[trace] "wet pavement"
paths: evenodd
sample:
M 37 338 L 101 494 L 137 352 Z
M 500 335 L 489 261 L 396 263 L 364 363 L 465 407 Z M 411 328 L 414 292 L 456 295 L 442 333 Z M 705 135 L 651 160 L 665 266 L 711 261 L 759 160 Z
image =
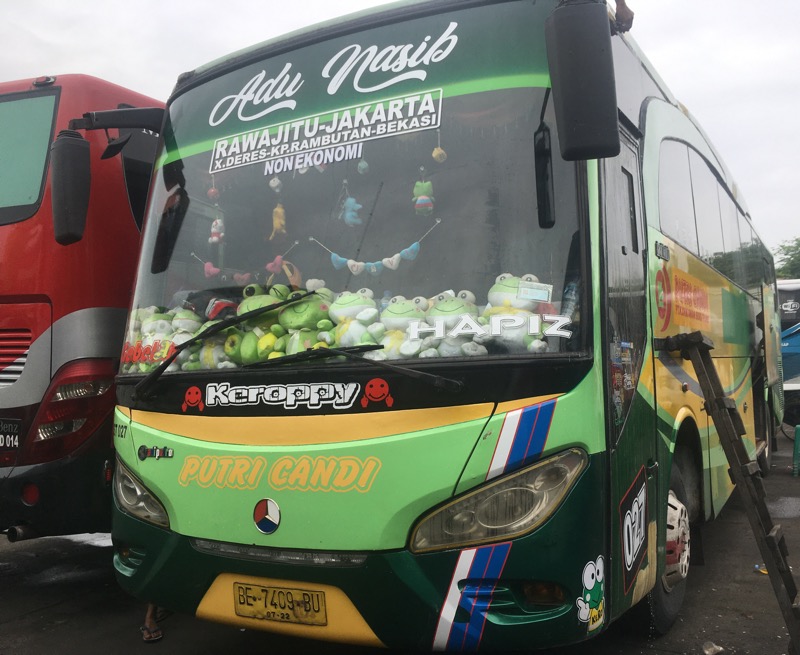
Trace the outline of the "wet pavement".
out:
M 238 629 L 202 621 L 187 615 L 173 614 L 161 622 L 165 638 L 156 644 L 144 643 L 138 630 L 144 615 L 144 605 L 123 593 L 116 583 L 111 563 L 112 551 L 109 535 L 81 535 L 68 538 L 46 538 L 10 544 L 0 536 L 0 655 L 74 655 L 155 653 L 207 655 L 232 652 L 263 653 L 302 653 L 370 655 L 384 651 L 278 637 L 264 632 Z M 735 494 L 718 518 L 701 531 L 705 564 L 693 565 L 681 618 L 666 637 L 656 638 L 641 634 L 641 628 L 628 619 L 613 624 L 606 633 L 578 647 L 549 651 L 555 655 L 673 655 L 713 653 L 736 655 L 789 655 L 789 637 L 768 577 L 753 568 L 762 561 L 739 496 Z M 782 526 L 795 572 L 800 570 L 800 479 L 792 476 L 792 442 L 781 436 L 770 476 L 765 481 L 770 514 Z

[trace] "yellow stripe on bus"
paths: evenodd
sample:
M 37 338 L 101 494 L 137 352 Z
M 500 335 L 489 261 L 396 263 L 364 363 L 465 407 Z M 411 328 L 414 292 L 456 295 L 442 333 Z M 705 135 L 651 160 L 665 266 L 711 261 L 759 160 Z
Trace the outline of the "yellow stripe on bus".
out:
M 139 426 L 178 436 L 212 443 L 272 446 L 339 443 L 384 437 L 437 428 L 477 420 L 488 420 L 492 415 L 526 407 L 558 398 L 561 394 L 552 394 L 504 402 L 496 406 L 491 403 L 449 407 L 354 414 L 334 414 L 307 416 L 232 417 L 166 414 L 118 407 L 117 409 Z
M 307 416 L 235 417 L 190 416 L 131 410 L 131 420 L 139 426 L 197 440 L 216 443 L 271 446 L 339 443 L 377 438 L 436 428 L 475 420 L 488 419 L 493 413 L 494 403 L 483 403 L 474 405 L 356 414 L 334 414 Z

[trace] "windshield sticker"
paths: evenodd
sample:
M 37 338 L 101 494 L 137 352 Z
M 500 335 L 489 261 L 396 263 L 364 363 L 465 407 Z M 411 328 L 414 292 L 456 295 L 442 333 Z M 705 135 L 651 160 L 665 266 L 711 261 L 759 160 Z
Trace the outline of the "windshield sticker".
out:
M 157 339 L 149 343 L 145 343 L 142 339 L 134 343 L 126 342 L 123 347 L 121 358 L 121 363 L 140 365 L 143 370 L 151 365 L 156 364 L 171 356 L 176 346 L 171 340 L 161 340 Z
M 360 93 L 372 93 L 408 80 L 424 81 L 427 77 L 426 68 L 445 60 L 454 49 L 459 39 L 455 33 L 458 23 L 452 21 L 435 41 L 430 35 L 425 36 L 421 43 L 394 44 L 381 49 L 374 45 L 364 47 L 355 43 L 345 47 L 331 57 L 321 71 L 321 77 L 330 80 L 327 86 L 327 93 L 334 96 L 350 79 L 354 90 Z M 216 103 L 209 116 L 208 123 L 213 127 L 225 122 L 234 112 L 239 121 L 246 122 L 256 120 L 280 109 L 293 110 L 297 104 L 293 97 L 300 91 L 305 81 L 302 73 L 293 71 L 291 63 L 286 63 L 280 72 L 272 77 L 268 77 L 268 71 L 262 70 L 248 81 L 239 92 L 223 97 Z
M 366 141 L 438 128 L 441 120 L 442 89 L 435 89 L 340 109 L 334 111 L 292 120 L 215 140 L 209 169 L 209 173 L 265 162 L 265 175 L 273 175 L 362 157 L 361 144 Z
M 346 409 L 352 406 L 361 389 L 361 385 L 357 383 L 314 383 L 282 385 L 284 384 L 243 386 L 232 386 L 229 382 L 207 384 L 205 402 L 208 407 L 221 406 L 245 406 L 263 404 L 280 406 L 286 409 L 293 409 L 303 406 L 313 409 L 318 409 L 324 406 L 330 406 L 336 409 Z

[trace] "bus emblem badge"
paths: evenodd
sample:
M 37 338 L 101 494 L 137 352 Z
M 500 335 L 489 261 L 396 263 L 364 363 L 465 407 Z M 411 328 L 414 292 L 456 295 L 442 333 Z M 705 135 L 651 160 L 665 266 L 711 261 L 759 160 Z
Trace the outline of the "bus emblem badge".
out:
M 281 517 L 280 508 L 274 500 L 267 498 L 259 501 L 254 508 L 253 520 L 257 528 L 261 533 L 269 535 L 274 533 L 279 528 Z

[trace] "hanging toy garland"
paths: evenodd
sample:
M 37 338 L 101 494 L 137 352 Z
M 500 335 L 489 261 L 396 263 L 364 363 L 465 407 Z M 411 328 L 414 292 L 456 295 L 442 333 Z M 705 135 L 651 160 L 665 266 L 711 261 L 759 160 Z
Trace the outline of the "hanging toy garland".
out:
M 432 156 L 434 160 L 438 163 L 443 163 L 447 158 L 447 154 L 441 146 L 440 129 L 437 129 L 437 145 L 432 152 Z
M 418 256 L 420 249 L 420 242 L 441 223 L 441 219 L 437 218 L 432 226 L 416 241 L 408 247 L 393 255 L 374 262 L 363 262 L 345 258 L 332 251 L 313 236 L 308 240 L 316 243 L 330 254 L 331 262 L 334 269 L 339 270 L 347 267 L 353 275 L 359 275 L 365 271 L 373 275 L 379 275 L 384 269 L 397 270 L 402 260 L 413 261 Z
M 213 173 L 211 176 L 211 186 L 207 192 L 207 196 L 214 205 L 214 216 L 210 228 L 210 234 L 208 241 L 212 250 L 216 249 L 216 259 L 218 263 L 218 268 L 210 262 L 206 262 L 205 277 L 210 277 L 217 274 L 224 265 L 225 237 L 225 230 L 224 215 L 219 206 L 218 201 L 220 193 L 216 186 Z
M 338 203 L 340 209 L 338 218 L 344 221 L 346 225 L 351 227 L 362 224 L 362 220 L 358 217 L 358 212 L 363 206 L 357 202 L 355 198 L 350 195 L 347 179 L 343 179 L 343 185 L 339 196 Z
M 426 170 L 422 165 L 419 169 L 420 179 L 415 182 L 413 193 L 413 199 L 415 211 L 417 215 L 430 216 L 433 212 L 434 206 L 433 187 L 432 182 L 426 179 Z
M 220 194 L 215 185 L 214 175 L 212 173 L 211 180 L 212 187 L 207 190 L 207 197 L 214 203 L 215 211 L 215 217 L 212 222 L 211 226 L 210 235 L 208 241 L 211 244 L 221 244 L 224 238 L 225 232 L 223 216 L 219 208 L 218 201 Z

